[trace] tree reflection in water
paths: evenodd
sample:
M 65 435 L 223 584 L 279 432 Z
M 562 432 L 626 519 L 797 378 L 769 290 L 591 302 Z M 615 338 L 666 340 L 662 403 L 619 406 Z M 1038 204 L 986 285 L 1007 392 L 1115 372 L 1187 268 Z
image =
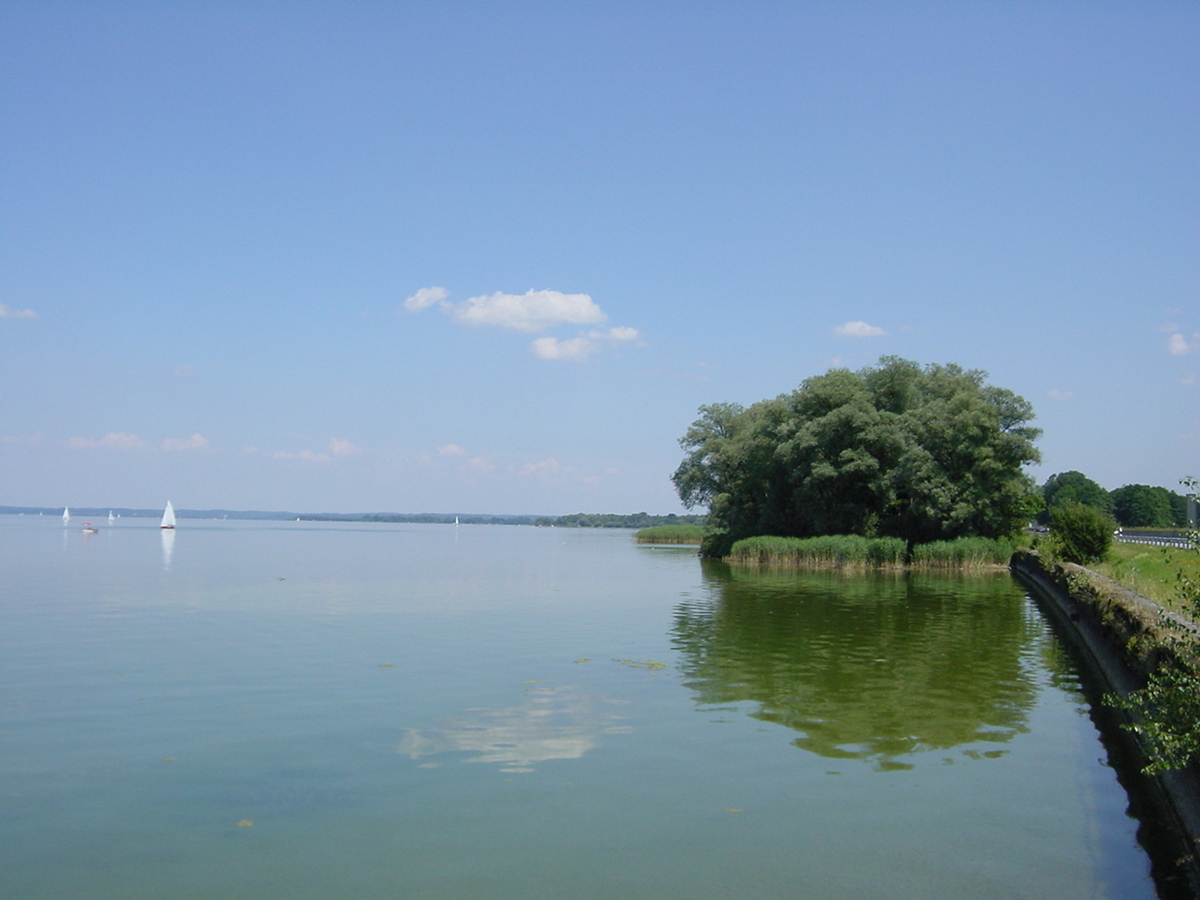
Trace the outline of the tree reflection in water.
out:
M 1031 661 L 1046 651 L 1046 634 L 1019 587 L 1006 573 L 960 576 L 896 573 L 842 574 L 834 572 L 804 573 L 735 569 L 720 563 L 705 562 L 707 596 L 678 606 L 673 633 L 685 681 L 706 707 L 748 702 L 758 705 L 752 716 L 799 731 L 794 745 L 825 757 L 864 759 L 883 769 L 912 767 L 911 757 L 924 752 L 957 748 L 974 758 L 1004 755 L 1000 746 L 1025 729 L 1038 687 Z

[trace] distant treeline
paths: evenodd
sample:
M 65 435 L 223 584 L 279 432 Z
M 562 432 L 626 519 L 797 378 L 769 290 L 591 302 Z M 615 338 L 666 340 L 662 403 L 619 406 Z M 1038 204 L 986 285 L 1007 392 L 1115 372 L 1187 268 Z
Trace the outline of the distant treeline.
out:
M 178 509 L 177 516 L 187 519 L 294 520 L 311 521 L 400 523 L 521 525 L 551 527 L 639 528 L 657 525 L 704 524 L 704 515 L 653 515 L 643 512 L 632 514 L 577 514 L 555 517 L 528 515 L 511 515 L 435 513 L 406 514 L 400 513 L 303 513 L 279 511 L 196 510 Z M 61 516 L 62 508 L 0 506 L 0 514 Z M 162 515 L 162 509 L 136 509 L 112 507 L 111 511 L 121 518 L 158 517 Z M 78 518 L 105 518 L 110 508 L 72 507 L 72 515 Z
M 645 512 L 632 514 L 587 514 L 581 513 L 557 517 L 543 517 L 535 520 L 534 525 L 560 527 L 611 528 L 625 528 L 640 529 L 654 526 L 677 525 L 703 525 L 706 519 L 706 515 L 651 515 Z

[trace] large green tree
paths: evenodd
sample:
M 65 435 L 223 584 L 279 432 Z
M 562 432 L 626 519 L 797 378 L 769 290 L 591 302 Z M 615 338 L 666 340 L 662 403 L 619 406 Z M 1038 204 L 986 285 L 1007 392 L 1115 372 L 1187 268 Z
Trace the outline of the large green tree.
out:
M 1067 472 L 1051 475 L 1043 485 L 1042 492 L 1046 508 L 1046 513 L 1044 518 L 1048 520 L 1051 511 L 1055 506 L 1070 502 L 1078 503 L 1095 509 L 1106 515 L 1112 515 L 1112 500 L 1107 490 L 1079 471 L 1072 470 Z
M 1114 515 L 1118 524 L 1124 527 L 1168 527 L 1185 524 L 1177 519 L 1178 504 L 1173 501 L 1173 493 L 1164 487 L 1133 484 L 1118 488 L 1110 493 Z
M 1028 425 L 1034 416 L 1030 404 L 1010 391 L 987 384 L 985 373 L 952 365 L 922 365 L 887 356 L 878 365 L 855 372 L 838 368 L 803 382 L 794 392 L 745 407 L 733 404 L 706 405 L 680 442 L 687 455 L 672 477 L 685 506 L 708 505 L 712 524 L 732 535 L 769 534 L 804 536 L 839 533 L 895 535 L 916 542 L 967 535 L 1004 536 L 1026 521 L 1033 487 L 1021 467 L 1040 458 L 1033 443 L 1041 431 Z

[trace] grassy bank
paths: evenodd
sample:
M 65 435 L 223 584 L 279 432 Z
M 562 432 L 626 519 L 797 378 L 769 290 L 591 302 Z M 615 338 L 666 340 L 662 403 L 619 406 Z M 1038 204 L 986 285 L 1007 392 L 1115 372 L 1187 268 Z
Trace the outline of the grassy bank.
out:
M 1180 614 L 1189 614 L 1179 601 L 1178 575 L 1180 571 L 1195 581 L 1200 581 L 1200 554 L 1194 550 L 1156 547 L 1142 544 L 1115 542 L 1104 561 L 1092 564 L 1090 568 L 1164 607 Z
M 639 543 L 660 544 L 676 544 L 699 545 L 708 531 L 704 526 L 689 524 L 676 524 L 655 526 L 644 528 L 635 533 L 634 540 Z
M 905 541 L 898 538 L 867 538 L 855 535 L 837 535 L 808 538 L 765 536 L 747 538 L 735 542 L 726 558 L 729 563 L 762 565 L 771 567 L 815 569 L 820 568 L 895 568 L 906 567 L 951 569 L 980 568 L 1006 565 L 1014 549 L 1010 543 L 979 538 L 964 538 L 915 546 L 910 557 Z

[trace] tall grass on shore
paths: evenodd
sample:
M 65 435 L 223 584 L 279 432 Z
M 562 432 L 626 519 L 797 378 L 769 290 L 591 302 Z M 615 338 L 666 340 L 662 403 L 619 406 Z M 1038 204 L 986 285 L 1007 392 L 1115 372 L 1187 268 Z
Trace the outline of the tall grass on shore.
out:
M 757 536 L 736 541 L 726 559 L 733 563 L 749 563 L 779 567 L 808 568 L 874 568 L 901 567 L 905 563 L 906 543 L 900 538 L 868 538 L 857 535 L 832 535 L 807 538 L 768 536 Z
M 653 526 L 641 529 L 635 533 L 634 540 L 639 543 L 660 544 L 691 544 L 700 545 L 708 530 L 702 525 L 682 524 L 669 525 Z
M 743 539 L 734 543 L 726 561 L 737 564 L 753 564 L 773 567 L 815 569 L 827 568 L 850 569 L 915 567 L 922 568 L 965 569 L 1007 565 L 1014 548 L 1009 542 L 971 537 L 914 546 L 910 557 L 905 540 L 897 538 L 870 538 L 854 535 L 832 535 L 808 538 L 761 536 Z
M 909 563 L 912 567 L 964 569 L 1008 565 L 1015 548 L 1011 542 L 979 537 L 961 537 L 951 541 L 940 541 L 924 544 L 914 545 Z

